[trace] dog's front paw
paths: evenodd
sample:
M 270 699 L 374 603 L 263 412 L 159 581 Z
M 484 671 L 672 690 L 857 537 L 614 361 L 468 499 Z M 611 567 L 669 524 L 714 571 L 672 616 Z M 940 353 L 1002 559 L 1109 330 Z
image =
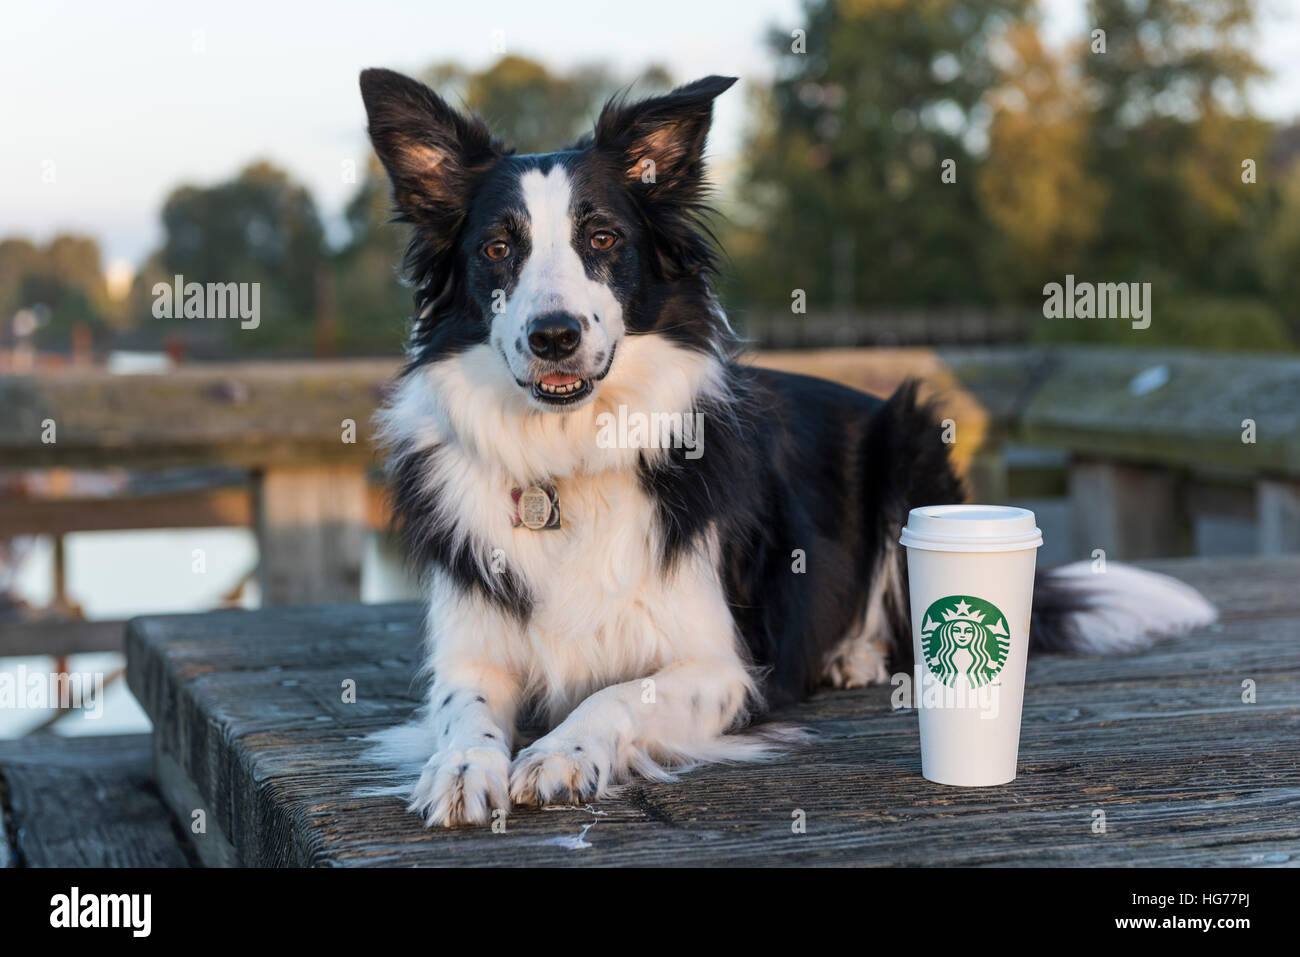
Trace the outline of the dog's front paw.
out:
M 466 751 L 446 751 L 436 754 L 428 760 L 414 789 L 408 810 L 421 815 L 427 826 L 453 827 L 464 824 L 484 824 L 489 822 L 494 811 L 501 810 L 508 813 L 511 806 L 509 794 L 509 757 L 500 750 L 474 748 Z
M 858 639 L 839 647 L 826 664 L 822 679 L 834 688 L 847 689 L 887 683 L 890 679 L 888 663 L 888 649 L 881 644 Z
M 593 750 L 575 742 L 563 740 L 552 741 L 544 737 L 517 755 L 510 771 L 510 795 L 515 803 L 538 805 L 560 803 L 582 804 L 598 796 L 602 785 L 600 765 Z

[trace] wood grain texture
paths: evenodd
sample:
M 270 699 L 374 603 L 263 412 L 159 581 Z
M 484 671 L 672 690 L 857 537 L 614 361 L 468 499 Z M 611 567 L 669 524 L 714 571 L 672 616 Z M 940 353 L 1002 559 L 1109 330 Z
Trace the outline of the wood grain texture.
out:
M 33 867 L 190 867 L 190 858 L 152 780 L 150 734 L 65 738 L 42 734 L 0 743 L 0 791 L 9 832 L 13 837 L 9 864 Z
M 428 831 L 393 798 L 357 796 L 386 778 L 358 761 L 365 733 L 404 720 L 420 697 L 412 676 L 419 659 L 421 612 L 417 605 L 341 605 L 137 619 L 127 628 L 130 687 L 154 720 L 157 746 L 175 762 L 243 864 L 339 866 L 482 865 L 1137 865 L 1300 865 L 1300 558 L 1162 562 L 1160 567 L 1204 589 L 1224 612 L 1221 624 L 1130 658 L 1031 658 L 1028 672 L 1019 777 L 1010 786 L 953 790 L 921 778 L 915 711 L 893 711 L 890 687 L 824 693 L 781 716 L 814 730 L 814 741 L 769 764 L 696 769 L 670 785 L 640 782 L 590 808 L 516 809 L 500 835 L 485 828 Z M 357 703 L 342 702 L 342 681 L 357 681 Z M 1246 680 L 1254 683 L 1256 703 L 1241 700 Z M 801 811 L 807 833 L 793 833 L 792 822 Z M 1097 811 L 1104 813 L 1105 833 L 1094 832 Z
M 1055 366 L 1022 410 L 1020 439 L 1027 443 L 1059 447 L 1099 458 L 1200 468 L 1215 467 L 1249 474 L 1274 473 L 1294 476 L 1300 473 L 1300 359 L 1293 356 L 1210 353 L 1181 349 L 1117 349 L 1109 347 L 1074 346 L 1053 351 Z M 1134 387 L 1137 375 L 1154 373 L 1153 388 Z M 1247 418 L 1255 423 L 1254 442 L 1242 441 Z
M 0 621 L 0 657 L 13 657 L 33 655 L 47 655 L 56 656 L 81 653 L 104 652 L 122 652 L 124 622 L 109 620 L 88 621 L 68 618 L 50 618 L 19 621 Z
M 325 601 L 360 600 L 361 574 L 368 523 L 369 494 L 365 470 L 357 466 L 317 465 L 267 469 L 257 480 L 257 536 L 260 554 L 259 577 L 264 606 Z
M 9 413 L 0 420 L 0 459 L 11 468 L 62 466 L 151 468 L 225 466 L 257 469 L 273 465 L 332 462 L 368 465 L 373 463 L 371 419 L 400 363 L 386 360 L 357 359 L 313 362 L 273 361 L 186 365 L 162 374 L 122 376 L 95 369 L 30 376 L 0 375 L 0 406 Z M 811 372 L 861 388 L 888 393 L 907 375 L 922 377 L 933 391 L 968 390 L 998 423 L 1015 416 L 1052 361 L 1045 349 L 1009 346 L 994 349 L 974 347 L 938 350 L 885 348 L 760 354 L 757 361 L 775 368 Z M 970 411 L 971 442 L 978 424 L 982 436 L 985 414 L 966 397 L 962 408 Z M 341 424 L 346 418 L 356 423 L 356 444 L 341 441 Z M 57 423 L 57 442 L 42 442 L 43 422 Z

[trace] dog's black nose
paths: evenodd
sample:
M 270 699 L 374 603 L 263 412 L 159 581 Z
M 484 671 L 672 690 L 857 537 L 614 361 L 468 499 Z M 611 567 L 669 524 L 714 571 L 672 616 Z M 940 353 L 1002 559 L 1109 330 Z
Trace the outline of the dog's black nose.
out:
M 581 337 L 581 326 L 578 319 L 569 313 L 561 312 L 550 312 L 537 317 L 528 323 L 528 342 L 531 350 L 535 356 L 545 359 L 563 359 L 577 350 Z

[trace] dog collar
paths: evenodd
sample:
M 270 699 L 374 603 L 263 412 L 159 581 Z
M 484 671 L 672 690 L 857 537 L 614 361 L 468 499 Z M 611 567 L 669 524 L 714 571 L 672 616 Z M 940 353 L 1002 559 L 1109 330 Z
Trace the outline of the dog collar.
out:
M 532 530 L 542 530 L 557 529 L 561 527 L 558 491 L 554 485 L 532 485 L 521 490 L 518 486 L 511 489 L 511 497 L 514 504 L 514 513 L 512 517 L 512 527 L 518 528 L 522 526 Z

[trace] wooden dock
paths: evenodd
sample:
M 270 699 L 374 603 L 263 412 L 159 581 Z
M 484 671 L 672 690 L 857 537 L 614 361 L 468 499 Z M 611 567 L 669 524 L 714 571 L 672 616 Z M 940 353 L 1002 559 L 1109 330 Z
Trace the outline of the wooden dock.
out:
M 353 866 L 470 865 L 1251 865 L 1300 866 L 1300 556 L 1152 563 L 1204 590 L 1222 609 L 1221 623 L 1129 658 L 1033 657 L 1028 671 L 1019 778 L 993 789 L 947 789 L 920 777 L 916 712 L 891 710 L 889 687 L 826 693 L 783 715 L 816 731 L 816 742 L 769 764 L 697 769 L 673 784 L 634 783 L 619 798 L 580 808 L 515 809 L 501 834 L 486 828 L 427 830 L 393 798 L 355 796 L 385 779 L 358 761 L 364 734 L 405 720 L 420 696 L 411 678 L 418 660 L 421 612 L 417 605 L 336 605 L 137 619 L 127 629 L 130 687 L 154 720 L 153 767 L 160 792 L 187 835 L 199 810 L 206 830 L 191 836 L 197 857 L 209 864 Z M 356 681 L 356 703 L 344 703 L 343 686 Z
M 160 374 L 120 375 L 101 369 L 0 377 L 0 489 L 0 538 L 41 533 L 54 538 L 56 591 L 50 609 L 0 623 L 0 657 L 119 649 L 123 642 L 122 622 L 82 620 L 63 592 L 63 536 L 76 532 L 155 528 L 242 527 L 252 531 L 257 541 L 256 577 L 264 606 L 359 600 L 367 533 L 388 526 L 389 509 L 377 481 L 379 461 L 370 422 L 399 367 L 396 359 L 188 365 Z M 816 375 L 884 396 L 913 376 L 953 428 L 950 455 L 976 502 L 1066 497 L 1078 554 L 1102 548 L 1110 558 L 1131 560 L 1222 551 L 1203 546 L 1230 528 L 1232 552 L 1300 553 L 1300 359 L 1290 355 L 1227 355 L 1180 349 L 1008 345 L 995 347 L 840 349 L 754 353 L 750 360 L 767 367 Z
M 150 736 L 146 734 L 91 736 L 67 738 L 45 733 L 0 742 L 0 816 L 6 826 L 0 829 L 0 867 L 186 867 L 198 861 L 163 801 L 153 780 Z

